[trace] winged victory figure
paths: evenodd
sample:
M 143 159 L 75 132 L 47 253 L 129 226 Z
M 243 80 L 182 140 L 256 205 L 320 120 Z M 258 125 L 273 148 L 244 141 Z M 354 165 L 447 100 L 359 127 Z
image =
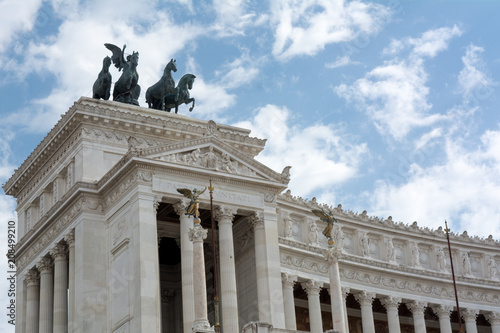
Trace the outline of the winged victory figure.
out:
M 333 242 L 332 231 L 333 227 L 333 223 L 338 223 L 337 219 L 334 217 L 332 212 L 327 213 L 321 209 L 322 210 L 314 209 L 311 211 L 323 221 L 327 223 L 327 225 L 323 231 L 322 232 L 328 239 L 328 240 Z
M 186 188 L 181 188 L 183 189 L 177 189 L 177 191 L 183 195 L 191 200 L 191 201 L 188 207 L 186 207 L 185 211 L 185 215 L 192 216 L 194 215 L 196 219 L 197 218 L 199 217 L 199 196 L 203 194 L 206 190 L 206 188 L 202 191 L 197 190 L 196 188 L 192 191 Z
M 105 46 L 107 48 L 113 53 L 111 59 L 115 66 L 119 71 L 123 71 L 122 75 L 115 84 L 113 92 L 113 100 L 116 101 L 129 104 L 139 105 L 138 100 L 140 93 L 140 87 L 138 83 L 139 76 L 136 69 L 138 64 L 139 54 L 138 52 L 134 52 L 125 59 L 124 53 L 126 46 L 125 44 L 121 50 L 118 46 L 112 44 L 106 43 Z

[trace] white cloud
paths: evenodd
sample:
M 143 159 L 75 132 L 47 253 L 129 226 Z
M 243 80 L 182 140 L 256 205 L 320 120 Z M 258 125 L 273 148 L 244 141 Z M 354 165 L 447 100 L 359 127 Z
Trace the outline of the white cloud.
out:
M 373 120 L 375 126 L 381 134 L 391 136 L 398 140 L 402 140 L 413 128 L 418 127 L 428 126 L 449 118 L 447 115 L 433 114 L 429 113 L 432 107 L 427 98 L 430 90 L 427 85 L 428 75 L 424 67 L 424 57 L 435 57 L 439 51 L 446 49 L 451 39 L 461 34 L 461 30 L 456 26 L 430 30 L 422 34 L 421 38 L 408 38 L 404 40 L 393 40 L 388 48 L 384 49 L 385 54 L 396 54 L 406 47 L 411 46 L 411 51 L 406 60 L 395 59 L 388 61 L 365 74 L 363 78 L 357 80 L 351 85 L 341 84 L 333 90 L 348 101 L 355 101 L 359 103 L 358 107 L 366 112 Z
M 335 61 L 328 63 L 325 64 L 325 67 L 331 69 L 342 67 L 353 64 L 359 64 L 359 62 L 353 61 L 351 60 L 349 56 L 341 56 L 343 57 L 338 56 Z
M 261 162 L 279 172 L 287 165 L 291 165 L 291 179 L 289 187 L 295 195 L 307 196 L 314 192 L 327 190 L 357 176 L 359 171 L 359 165 L 368 152 L 365 143 L 355 144 L 332 127 L 318 124 L 303 128 L 295 127 L 289 127 L 290 112 L 286 107 L 281 108 L 274 105 L 268 105 L 258 110 L 253 119 L 235 124 L 237 126 L 252 129 L 251 135 L 261 138 L 267 138 L 266 149 L 256 158 Z
M 427 75 L 421 62 L 394 61 L 378 67 L 367 73 L 364 78 L 359 79 L 350 86 L 343 84 L 334 89 L 337 94 L 349 101 L 353 100 L 359 102 L 359 108 L 363 109 L 373 120 L 379 132 L 384 135 L 389 135 L 399 140 L 404 138 L 413 127 L 427 126 L 441 120 L 444 116 L 426 114 L 431 107 L 427 100 L 429 89 L 426 85 Z
M 388 47 L 383 50 L 383 54 L 388 55 L 396 55 L 405 49 L 410 48 L 411 55 L 419 58 L 426 57 L 435 57 L 440 52 L 448 48 L 449 43 L 452 38 L 459 36 L 464 32 L 456 25 L 452 27 L 443 27 L 426 31 L 420 37 L 416 38 L 409 37 L 401 40 L 392 40 Z
M 216 20 L 213 27 L 219 37 L 224 37 L 234 35 L 244 35 L 246 26 L 260 24 L 262 17 L 258 18 L 254 12 L 250 12 L 247 7 L 248 7 L 247 1 L 243 0 L 214 0 L 213 3 L 214 9 L 216 13 Z
M 472 44 L 467 47 L 466 54 L 462 58 L 462 60 L 464 67 L 459 74 L 458 79 L 459 91 L 463 94 L 466 99 L 472 95 L 477 89 L 486 89 L 493 84 L 492 80 L 482 69 L 484 65 L 480 55 L 485 50 L 478 46 Z
M 16 34 L 25 33 L 33 29 L 37 23 L 36 18 L 37 13 L 42 3 L 42 0 L 27 0 L 23 1 L 0 1 L 0 22 L 2 22 L 2 29 L 0 29 L 0 53 L 4 52 L 12 41 Z M 39 24 L 44 23 L 41 20 Z
M 359 1 L 343 1 L 315 0 L 301 1 L 289 0 L 287 1 L 275 1 L 271 6 L 271 13 L 275 30 L 275 42 L 273 48 L 273 55 L 282 60 L 287 60 L 298 55 L 313 55 L 324 48 L 326 44 L 352 41 L 361 34 L 369 35 L 376 34 L 391 15 L 390 9 L 382 5 L 373 3 L 366 3 Z
M 453 223 L 456 232 L 465 230 L 471 235 L 486 237 L 491 234 L 496 238 L 500 238 L 500 226 L 497 222 L 500 218 L 500 207 L 497 202 L 500 197 L 500 131 L 486 131 L 481 138 L 481 145 L 476 151 L 468 151 L 461 145 L 460 141 L 452 138 L 447 139 L 445 151 L 446 162 L 442 164 L 428 167 L 422 167 L 416 164 L 411 165 L 408 181 L 404 184 L 400 185 L 389 184 L 383 180 L 378 182 L 376 190 L 368 196 L 372 199 L 372 209 L 376 215 L 381 216 L 391 215 L 396 219 L 406 221 L 417 221 L 424 225 L 435 228 L 443 225 L 445 219 Z

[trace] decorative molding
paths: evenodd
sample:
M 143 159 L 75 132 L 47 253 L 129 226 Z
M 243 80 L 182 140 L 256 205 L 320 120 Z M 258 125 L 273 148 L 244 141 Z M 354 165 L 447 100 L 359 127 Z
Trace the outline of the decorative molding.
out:
M 298 276 L 296 275 L 283 272 L 281 274 L 282 283 L 285 289 L 286 288 L 293 288 L 298 279 Z
M 263 213 L 259 211 L 255 211 L 252 215 L 249 216 L 248 221 L 252 226 L 254 230 L 261 229 L 265 228 L 264 227 L 264 220 Z

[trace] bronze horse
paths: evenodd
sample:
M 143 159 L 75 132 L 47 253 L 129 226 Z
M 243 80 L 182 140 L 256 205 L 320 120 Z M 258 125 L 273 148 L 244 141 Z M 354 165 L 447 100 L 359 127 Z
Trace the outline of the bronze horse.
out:
M 174 92 L 166 95 L 164 101 L 165 106 L 165 110 L 169 112 L 171 108 L 175 107 L 175 113 L 178 114 L 178 106 L 181 104 L 188 104 L 192 101 L 192 105 L 188 111 L 192 111 L 195 105 L 195 98 L 190 98 L 189 89 L 191 91 L 194 80 L 196 76 L 192 74 L 185 74 L 179 81 L 177 86 L 174 91 Z
M 146 94 L 146 101 L 149 108 L 160 110 L 165 110 L 165 97 L 166 95 L 175 91 L 175 82 L 172 77 L 171 71 L 175 72 L 177 71 L 176 62 L 173 58 L 166 66 L 162 78 L 156 83 L 152 86 L 147 89 Z

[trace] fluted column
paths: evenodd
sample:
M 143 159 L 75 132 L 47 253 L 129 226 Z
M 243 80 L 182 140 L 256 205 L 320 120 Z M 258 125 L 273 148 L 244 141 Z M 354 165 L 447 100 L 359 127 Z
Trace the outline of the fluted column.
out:
M 412 301 L 406 304 L 409 309 L 412 313 L 414 322 L 414 329 L 415 333 L 426 333 L 426 328 L 424 315 L 424 311 L 427 304 L 426 302 L 416 301 Z
M 362 291 L 354 294 L 355 299 L 360 303 L 361 309 L 362 325 L 363 333 L 375 333 L 374 319 L 373 315 L 372 306 L 373 299 L 375 298 L 375 293 L 371 292 Z
M 52 332 L 53 328 L 53 296 L 54 298 L 53 289 L 53 264 L 51 259 L 47 257 L 44 257 L 37 263 L 37 267 L 40 273 L 40 299 L 39 322 L 39 333 L 48 333 Z
M 453 310 L 453 306 L 449 306 L 441 304 L 432 308 L 433 312 L 438 316 L 439 320 L 440 328 L 440 332 L 443 333 L 452 333 L 450 318 L 451 311 Z
M 220 282 L 222 313 L 222 321 L 226 332 L 239 332 L 237 296 L 236 279 L 236 273 L 234 257 L 234 244 L 232 223 L 236 210 L 228 207 L 220 206 L 215 209 L 215 217 L 218 222 L 219 230 L 219 244 L 220 248 L 219 252 L 220 260 Z
M 398 310 L 399 305 L 401 302 L 401 298 L 389 296 L 380 299 L 382 305 L 386 308 L 387 312 L 387 316 L 388 322 L 389 333 L 401 333 L 400 324 Z
M 323 333 L 322 317 L 319 295 L 321 289 L 324 283 L 312 280 L 309 280 L 300 284 L 307 293 L 308 297 L 308 303 L 310 326 L 310 333 Z
M 37 270 L 31 270 L 25 275 L 25 279 L 27 284 L 27 298 L 26 321 L 26 333 L 39 333 L 39 276 Z
M 349 327 L 348 317 L 347 310 L 347 297 L 350 291 L 350 288 L 346 287 L 342 287 L 343 304 L 344 312 L 345 328 L 345 332 L 348 333 L 350 332 Z
M 173 206 L 180 219 L 180 236 L 181 258 L 181 275 L 182 285 L 183 331 L 185 333 L 191 333 L 194 320 L 194 300 L 193 277 L 193 244 L 190 240 L 189 235 L 189 229 L 192 227 L 193 223 L 192 217 L 185 215 L 185 210 L 188 205 L 187 200 L 182 200 Z
M 193 333 L 202 332 L 214 332 L 208 321 L 206 285 L 205 264 L 203 245 L 203 241 L 207 236 L 207 230 L 202 228 L 200 224 L 195 223 L 195 227 L 191 228 L 189 232 L 189 237 L 193 244 L 193 275 L 194 283 L 193 287 L 194 293 L 194 320 L 192 330 Z
M 500 333 L 500 312 L 492 312 L 486 315 L 486 318 L 489 322 L 491 326 L 492 333 Z
M 465 309 L 461 309 L 461 311 L 460 312 L 465 322 L 465 326 L 466 330 L 467 333 L 478 333 L 477 328 L 476 319 L 479 312 L 477 309 L 471 309 L 467 308 Z
M 75 235 L 73 228 L 65 237 L 66 243 L 68 244 L 69 256 L 69 267 L 68 296 L 68 332 L 71 333 L 76 331 L 74 322 L 75 310 Z
M 67 257 L 65 246 L 61 244 L 57 244 L 51 251 L 51 254 L 54 260 L 54 303 L 53 326 L 53 333 L 67 333 L 67 328 L 68 310 L 67 293 L 68 282 Z
M 325 250 L 324 255 L 329 264 L 329 275 L 330 289 L 331 309 L 333 328 L 333 330 L 339 333 L 344 333 L 346 325 L 345 319 L 343 294 L 342 294 L 338 260 L 341 255 L 341 253 L 338 249 L 333 247 Z
M 295 282 L 297 281 L 298 276 L 286 273 L 282 273 L 282 282 L 284 303 L 285 315 L 285 321 L 286 329 L 291 330 L 297 330 L 296 325 L 295 304 L 293 290 Z

